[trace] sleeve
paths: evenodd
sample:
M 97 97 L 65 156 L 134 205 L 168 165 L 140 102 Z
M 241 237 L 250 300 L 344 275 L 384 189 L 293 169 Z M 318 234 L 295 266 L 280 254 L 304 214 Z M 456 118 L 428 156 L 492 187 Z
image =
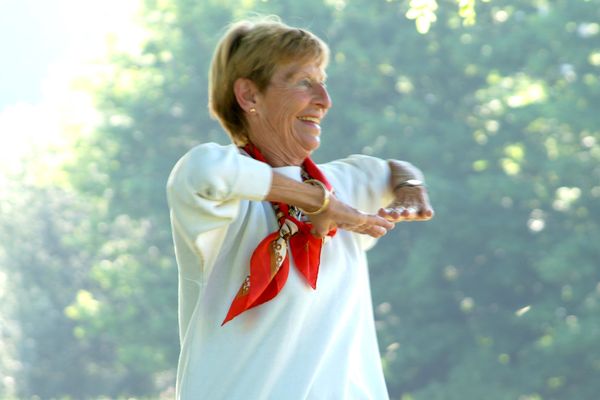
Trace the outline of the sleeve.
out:
M 272 175 L 271 166 L 241 154 L 235 145 L 224 146 L 212 143 L 198 145 L 181 158 L 174 167 L 167 182 L 167 196 L 174 235 L 201 259 L 202 268 L 206 266 L 218 251 L 224 236 L 218 232 L 223 230 L 238 216 L 241 200 L 250 200 L 261 201 L 266 197 L 271 185 Z
M 424 179 L 421 171 L 413 165 L 405 161 L 394 160 L 395 170 L 391 170 L 389 161 L 365 155 L 352 155 L 347 158 L 324 164 L 323 168 L 327 175 L 335 179 L 336 185 L 334 185 L 344 197 L 339 198 L 361 211 L 372 214 L 377 212 L 381 207 L 385 207 L 392 202 L 393 198 L 391 183 L 391 174 L 399 180 L 414 179 Z M 377 240 L 367 235 L 355 234 L 362 249 L 367 250 L 374 246 Z
M 341 200 L 363 212 L 370 213 L 376 213 L 380 208 L 384 207 L 392 201 L 393 196 L 390 186 L 390 178 L 391 172 L 387 161 L 374 157 L 363 155 L 352 155 L 347 158 L 331 162 L 323 165 L 323 169 L 327 176 L 331 176 L 335 182 L 334 189 L 339 195 Z M 374 246 L 378 240 L 367 235 L 355 234 L 360 247 L 365 251 Z
M 390 189 L 390 169 L 387 161 L 374 157 L 363 155 L 352 155 L 345 159 L 337 160 L 324 165 L 325 170 L 334 176 L 340 191 L 344 193 L 345 201 L 352 206 L 364 212 L 371 213 L 375 213 L 380 208 L 390 203 L 393 195 Z

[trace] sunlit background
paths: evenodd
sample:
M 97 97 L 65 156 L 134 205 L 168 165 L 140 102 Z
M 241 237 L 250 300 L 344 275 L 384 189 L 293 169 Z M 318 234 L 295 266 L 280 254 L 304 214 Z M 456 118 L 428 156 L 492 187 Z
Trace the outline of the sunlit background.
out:
M 600 0 L 125 0 L 0 0 L 0 399 L 171 399 L 178 352 L 176 303 L 177 279 L 164 187 L 168 173 L 177 159 L 195 144 L 208 141 L 229 142 L 225 133 L 207 113 L 207 69 L 214 46 L 228 22 L 253 13 L 280 15 L 285 22 L 311 29 L 332 48 L 327 83 L 334 105 L 323 125 L 322 147 L 313 155 L 319 163 L 357 153 L 412 161 L 424 171 L 437 217 L 428 224 L 401 224 L 369 253 L 372 293 L 382 361 L 392 400 L 598 400 L 600 381 L 600 129 Z
M 108 53 L 117 49 L 124 51 L 139 51 L 144 33 L 136 17 L 140 9 L 140 1 L 94 0 L 79 1 L 75 0 L 0 0 L 0 44 L 1 52 L 0 97 L 0 168 L 4 171 L 20 171 L 27 166 L 21 159 L 33 151 L 41 156 L 47 148 L 62 149 L 70 139 L 63 127 L 73 125 L 94 129 L 94 109 L 91 94 L 77 85 L 78 78 L 89 78 L 98 73 L 98 69 L 106 68 L 105 63 Z M 49 167 L 60 163 L 59 154 L 45 155 Z

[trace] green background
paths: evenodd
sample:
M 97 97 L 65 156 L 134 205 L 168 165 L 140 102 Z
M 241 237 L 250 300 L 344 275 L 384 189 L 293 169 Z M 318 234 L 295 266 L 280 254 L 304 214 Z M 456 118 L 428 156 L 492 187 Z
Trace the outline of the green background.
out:
M 172 398 L 178 347 L 176 304 L 177 278 L 164 187 L 173 164 L 188 148 L 205 141 L 229 142 L 227 136 L 207 112 L 207 69 L 216 42 L 230 21 L 256 13 L 278 15 L 288 24 L 308 28 L 326 41 L 332 50 L 328 86 L 334 105 L 323 125 L 322 144 L 314 158 L 321 162 L 359 153 L 411 161 L 425 172 L 436 217 L 428 223 L 401 224 L 369 253 L 372 288 L 382 360 L 391 398 L 406 400 L 595 400 L 600 394 L 600 13 L 600 0 L 443 1 L 349 0 L 258 1 L 248 0 L 147 0 L 142 17 L 151 34 L 137 54 L 112 53 L 108 72 L 83 85 L 93 93 L 101 120 L 98 128 L 74 141 L 58 178 L 41 183 L 26 178 L 26 172 L 14 175 L 0 194 L 0 268 L 4 281 L 0 296 L 0 398 Z

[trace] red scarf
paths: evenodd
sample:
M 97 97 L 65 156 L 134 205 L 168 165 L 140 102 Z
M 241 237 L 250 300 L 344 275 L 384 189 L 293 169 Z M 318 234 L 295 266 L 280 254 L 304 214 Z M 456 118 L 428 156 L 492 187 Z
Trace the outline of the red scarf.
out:
M 324 240 L 316 237 L 311 234 L 312 223 L 301 221 L 295 209 L 287 204 L 272 202 L 280 228 L 263 239 L 254 251 L 250 260 L 250 273 L 242 284 L 233 301 L 222 325 L 249 309 L 264 303 L 272 299 L 281 291 L 287 280 L 289 272 L 289 257 L 286 251 L 290 248 L 297 268 L 301 274 L 312 288 L 315 290 L 320 262 L 321 248 Z M 310 158 L 306 158 L 302 166 L 309 178 L 320 180 L 330 192 L 333 188 L 315 164 Z M 267 163 L 266 159 L 254 145 L 248 144 L 244 149 L 252 157 L 260 161 Z M 326 235 L 333 237 L 337 230 L 333 229 Z

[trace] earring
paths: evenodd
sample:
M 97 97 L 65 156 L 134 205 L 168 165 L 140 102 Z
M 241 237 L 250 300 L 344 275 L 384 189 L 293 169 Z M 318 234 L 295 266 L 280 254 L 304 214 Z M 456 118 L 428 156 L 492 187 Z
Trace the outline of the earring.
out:
M 256 113 L 256 109 L 253 107 L 249 109 L 249 112 L 253 114 Z

